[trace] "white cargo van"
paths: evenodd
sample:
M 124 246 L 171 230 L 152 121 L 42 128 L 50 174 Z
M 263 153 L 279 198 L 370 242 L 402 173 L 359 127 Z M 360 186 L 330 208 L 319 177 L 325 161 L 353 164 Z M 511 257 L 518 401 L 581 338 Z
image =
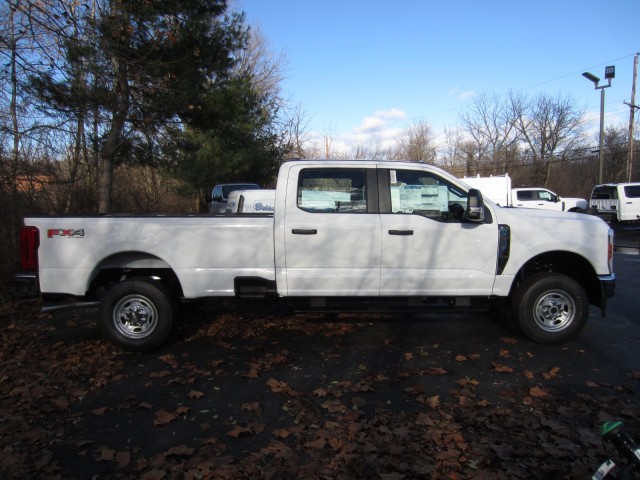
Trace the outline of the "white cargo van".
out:
M 635 221 L 640 219 L 640 183 L 618 183 L 604 184 L 595 186 L 592 192 L 590 202 L 591 208 L 596 210 L 598 215 L 603 215 L 611 217 L 611 219 L 621 222 L 628 221 Z

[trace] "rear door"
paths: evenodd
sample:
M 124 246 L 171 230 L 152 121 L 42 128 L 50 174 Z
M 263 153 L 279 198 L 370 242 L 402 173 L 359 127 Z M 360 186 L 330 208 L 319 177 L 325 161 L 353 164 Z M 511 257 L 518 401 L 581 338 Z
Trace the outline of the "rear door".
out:
M 312 166 L 301 164 L 291 168 L 287 182 L 286 205 L 286 215 L 277 237 L 284 239 L 284 264 L 276 265 L 278 286 L 280 291 L 284 282 L 288 296 L 379 296 L 380 276 L 380 218 L 377 205 L 377 185 L 374 164 L 369 167 L 365 164 L 353 168 Z M 277 262 L 282 262 L 282 255 L 276 253 Z

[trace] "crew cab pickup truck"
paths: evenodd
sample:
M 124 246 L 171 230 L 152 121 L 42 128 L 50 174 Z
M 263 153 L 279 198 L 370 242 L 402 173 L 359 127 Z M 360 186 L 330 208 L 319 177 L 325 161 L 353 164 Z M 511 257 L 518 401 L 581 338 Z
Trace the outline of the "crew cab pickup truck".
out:
M 586 215 L 499 207 L 460 180 L 433 166 L 408 162 L 299 160 L 283 163 L 278 174 L 274 214 L 155 216 L 27 217 L 21 235 L 23 271 L 16 275 L 16 288 L 24 296 L 42 295 L 46 311 L 61 307 L 53 302 L 72 297 L 70 306 L 98 306 L 98 323 L 106 337 L 125 349 L 143 351 L 155 348 L 167 341 L 177 316 L 178 301 L 208 298 L 273 298 L 313 308 L 343 309 L 373 306 L 427 310 L 487 308 L 495 304 L 509 306 L 513 318 L 526 337 L 538 343 L 559 343 L 579 333 L 587 320 L 589 304 L 600 308 L 604 316 L 607 299 L 614 294 L 615 276 L 612 268 L 613 232 L 602 219 Z

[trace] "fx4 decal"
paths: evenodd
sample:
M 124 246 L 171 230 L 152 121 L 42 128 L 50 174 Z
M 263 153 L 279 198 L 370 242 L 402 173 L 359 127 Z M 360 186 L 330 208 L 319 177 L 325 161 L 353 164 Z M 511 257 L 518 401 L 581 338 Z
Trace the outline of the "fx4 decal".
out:
M 56 236 L 71 238 L 83 238 L 85 234 L 84 229 L 47 229 L 47 237 L 52 238 Z

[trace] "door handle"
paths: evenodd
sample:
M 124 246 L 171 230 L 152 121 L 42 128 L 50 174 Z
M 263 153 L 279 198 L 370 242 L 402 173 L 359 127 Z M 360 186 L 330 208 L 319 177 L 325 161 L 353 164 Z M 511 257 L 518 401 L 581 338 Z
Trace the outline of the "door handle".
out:
M 414 234 L 413 230 L 390 230 L 388 231 L 389 235 L 404 236 L 409 236 Z
M 317 229 L 292 229 L 292 234 L 299 235 L 316 235 L 317 233 Z

